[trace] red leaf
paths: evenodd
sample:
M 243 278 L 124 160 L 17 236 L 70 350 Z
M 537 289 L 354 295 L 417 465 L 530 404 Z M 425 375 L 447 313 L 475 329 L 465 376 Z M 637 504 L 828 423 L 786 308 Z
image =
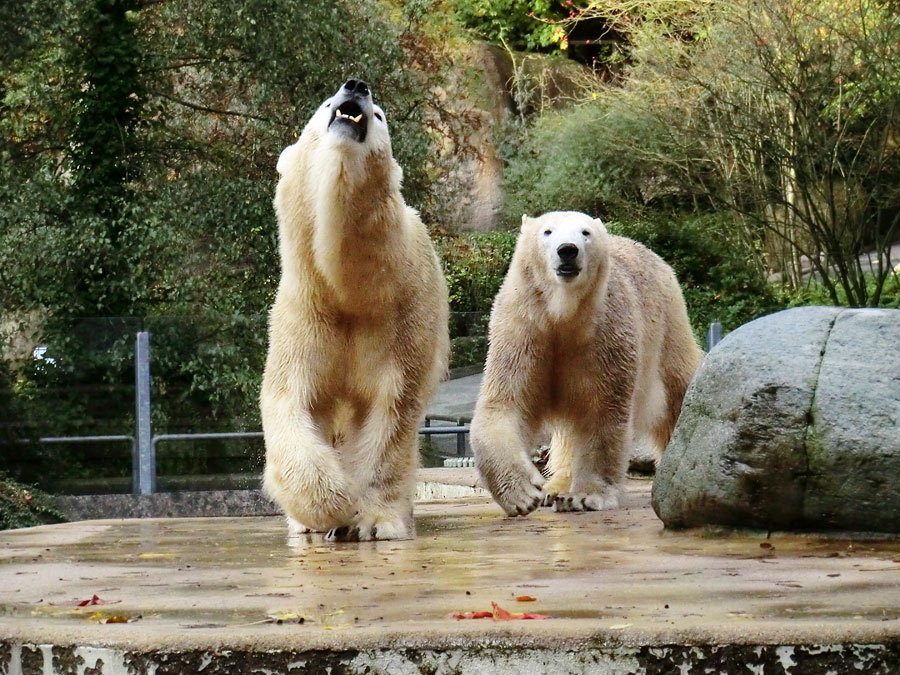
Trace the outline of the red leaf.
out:
M 536 598 L 533 597 L 528 595 L 521 595 L 523 596 L 518 596 L 515 598 L 517 602 L 535 602 Z
M 460 620 L 463 619 L 471 619 L 492 618 L 493 614 L 492 612 L 471 612 L 452 612 L 450 616 L 453 618 Z
M 512 620 L 516 617 L 513 614 L 502 608 L 494 602 L 492 602 L 493 616 L 493 620 L 498 621 Z
M 492 601 L 493 615 L 494 621 L 523 620 L 548 619 L 549 616 L 539 614 L 523 613 L 511 613 L 501 607 Z
M 530 613 L 511 613 L 492 602 L 493 612 L 480 612 L 476 611 L 462 612 L 451 612 L 450 617 L 458 620 L 465 619 L 474 619 L 491 618 L 495 621 L 522 620 L 537 620 L 551 618 L 545 615 Z
M 114 601 L 110 601 L 104 600 L 95 594 L 89 599 L 77 602 L 75 606 L 79 607 L 100 605 L 115 604 L 121 602 L 121 600 Z

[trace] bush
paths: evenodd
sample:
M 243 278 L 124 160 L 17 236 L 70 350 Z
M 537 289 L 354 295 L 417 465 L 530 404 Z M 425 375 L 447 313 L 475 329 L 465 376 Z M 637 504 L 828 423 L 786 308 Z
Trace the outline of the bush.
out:
M 458 235 L 436 237 L 435 242 L 441 260 L 449 291 L 450 310 L 454 313 L 488 313 L 507 271 L 515 246 L 517 234 L 512 232 L 471 232 Z
M 615 118 L 603 117 L 595 105 L 582 105 L 541 116 L 527 129 L 518 131 L 518 142 L 501 146 L 501 153 L 507 164 L 504 174 L 506 200 L 503 209 L 503 221 L 506 225 L 518 227 L 522 214 L 535 215 L 556 210 L 576 210 L 606 219 L 631 217 L 638 213 L 646 201 L 656 196 L 649 187 L 660 182 L 650 172 L 648 166 L 637 157 L 619 152 L 616 136 L 624 134 L 639 136 L 646 135 L 640 119 L 623 117 Z M 514 137 L 516 129 L 509 129 Z
M 504 42 L 517 49 L 542 50 L 552 45 L 556 26 L 549 23 L 549 19 L 558 20 L 568 14 L 548 0 L 453 0 L 454 12 L 457 18 L 480 37 L 495 43 Z
M 637 240 L 655 252 L 673 267 L 682 287 L 692 327 L 701 343 L 711 321 L 720 321 L 726 332 L 760 316 L 785 308 L 792 300 L 766 282 L 764 271 L 755 263 L 758 259 L 751 247 L 733 236 L 735 229 L 731 214 L 696 215 L 651 213 L 646 217 L 607 223 L 610 232 Z M 436 241 L 449 287 L 451 314 L 451 368 L 483 363 L 487 348 L 486 335 L 491 306 L 508 269 L 517 235 L 511 231 L 439 237 Z M 792 301 L 804 304 L 800 297 Z
M 435 241 L 441 260 L 448 287 L 450 306 L 451 368 L 455 368 L 483 363 L 487 350 L 487 326 L 493 301 L 507 272 L 516 241 L 516 234 L 511 232 L 470 232 L 457 235 L 436 237 Z
M 62 522 L 66 520 L 65 516 L 56 509 L 49 496 L 33 487 L 24 485 L 0 473 L 0 530 L 29 527 L 45 524 Z
M 795 291 L 791 292 L 787 297 L 788 306 L 792 307 L 812 305 L 832 305 L 832 299 L 828 289 L 821 283 L 811 279 L 809 283 Z M 881 289 L 878 307 L 900 309 L 900 273 L 895 273 L 888 276 Z M 876 281 L 871 274 L 866 275 L 867 289 L 870 294 L 874 295 L 876 288 Z M 848 306 L 846 295 L 842 289 L 838 287 L 837 292 L 841 306 Z

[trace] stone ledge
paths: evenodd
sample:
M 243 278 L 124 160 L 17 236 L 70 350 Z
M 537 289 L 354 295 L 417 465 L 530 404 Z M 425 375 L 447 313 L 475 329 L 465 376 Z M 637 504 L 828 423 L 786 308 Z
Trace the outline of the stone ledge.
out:
M 178 517 L 232 517 L 277 515 L 281 510 L 258 489 L 243 490 L 228 490 L 161 492 L 150 495 L 119 494 L 97 495 L 55 496 L 56 507 L 72 521 L 103 519 Z M 418 470 L 416 501 L 430 501 L 488 495 L 487 491 L 481 486 L 475 469 L 453 469 L 434 468 Z

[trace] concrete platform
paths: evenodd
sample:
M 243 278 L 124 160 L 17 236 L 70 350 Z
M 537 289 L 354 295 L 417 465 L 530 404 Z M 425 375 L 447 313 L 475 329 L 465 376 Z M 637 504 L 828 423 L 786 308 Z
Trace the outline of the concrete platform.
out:
M 191 673 L 759 673 L 900 673 L 900 541 L 851 539 L 772 533 L 665 532 L 649 507 L 649 482 L 630 481 L 625 506 L 617 511 L 560 515 L 544 509 L 526 518 L 507 519 L 488 498 L 470 497 L 417 505 L 417 540 L 330 545 L 315 535 L 288 542 L 280 517 L 90 521 L 0 533 L 0 674 L 85 675 Z M 539 612 L 553 618 L 529 621 L 455 620 L 453 611 L 490 611 L 492 601 L 512 612 Z M 76 606 L 96 596 L 101 604 Z

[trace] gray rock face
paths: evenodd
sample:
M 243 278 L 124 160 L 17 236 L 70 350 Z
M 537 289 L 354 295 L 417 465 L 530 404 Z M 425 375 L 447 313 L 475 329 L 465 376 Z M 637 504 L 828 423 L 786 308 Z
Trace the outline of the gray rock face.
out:
M 681 417 L 657 469 L 652 496 L 653 509 L 668 527 L 687 527 L 711 524 L 772 529 L 835 529 L 900 533 L 900 310 L 854 310 L 825 307 L 808 307 L 788 310 L 753 321 L 730 334 L 707 356 L 686 394 Z

